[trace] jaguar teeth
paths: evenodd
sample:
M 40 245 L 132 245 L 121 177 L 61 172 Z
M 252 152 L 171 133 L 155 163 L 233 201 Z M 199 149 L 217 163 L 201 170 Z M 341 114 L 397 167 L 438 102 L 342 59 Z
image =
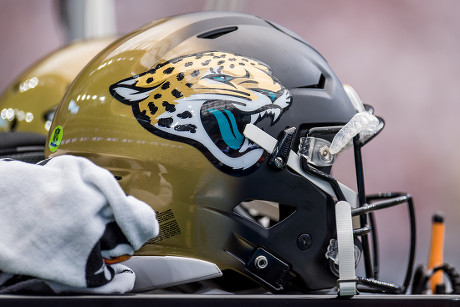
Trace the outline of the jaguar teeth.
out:
M 249 142 L 248 138 L 245 138 L 244 142 L 239 150 L 240 153 L 246 151 L 249 146 Z
M 274 109 L 273 112 L 274 115 L 273 120 L 275 121 L 279 119 L 277 118 L 279 118 L 281 114 L 281 110 L 279 109 Z

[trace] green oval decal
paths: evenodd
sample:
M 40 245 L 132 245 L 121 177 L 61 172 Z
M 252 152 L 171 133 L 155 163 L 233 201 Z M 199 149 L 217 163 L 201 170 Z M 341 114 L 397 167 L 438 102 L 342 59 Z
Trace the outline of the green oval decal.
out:
M 63 135 L 63 130 L 62 126 L 57 126 L 51 135 L 49 144 L 49 148 L 51 152 L 55 152 L 58 148 L 60 145 Z

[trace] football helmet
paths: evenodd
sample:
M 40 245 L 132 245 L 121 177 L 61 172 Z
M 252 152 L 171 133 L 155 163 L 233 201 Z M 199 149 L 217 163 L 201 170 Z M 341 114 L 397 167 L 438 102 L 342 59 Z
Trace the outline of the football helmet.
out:
M 216 264 L 225 276 L 242 276 L 258 283 L 273 292 L 294 289 L 305 292 L 336 287 L 338 279 L 340 288 L 355 287 L 357 282 L 371 288 L 399 293 L 405 291 L 411 277 L 414 253 L 412 245 L 406 279 L 403 286 L 378 281 L 372 218 L 372 211 L 407 202 L 413 218 L 411 195 L 390 193 L 372 196 L 365 196 L 360 148 L 376 136 L 383 127 L 383 119 L 374 116 L 372 108 L 363 105 L 351 87 L 344 87 L 322 56 L 299 36 L 278 25 L 257 17 L 233 12 L 201 12 L 159 19 L 123 37 L 108 47 L 89 63 L 72 85 L 57 109 L 50 131 L 46 153 L 50 157 L 66 154 L 84 156 L 112 172 L 126 192 L 148 203 L 156 210 L 161 234 L 147 243 L 136 254 L 140 256 L 174 256 L 200 259 Z M 357 171 L 358 193 L 338 182 L 331 173 L 335 155 L 349 146 L 353 147 Z M 365 262 L 366 277 L 355 277 L 355 268 L 362 254 Z M 412 241 L 415 245 L 415 224 L 412 218 Z
M 0 132 L 12 131 L 31 132 L 46 135 L 51 124 L 52 117 L 58 104 L 67 90 L 70 84 L 80 71 L 94 56 L 111 42 L 115 38 L 101 38 L 88 40 L 78 41 L 53 52 L 30 67 L 12 82 L 5 90 L 0 97 Z

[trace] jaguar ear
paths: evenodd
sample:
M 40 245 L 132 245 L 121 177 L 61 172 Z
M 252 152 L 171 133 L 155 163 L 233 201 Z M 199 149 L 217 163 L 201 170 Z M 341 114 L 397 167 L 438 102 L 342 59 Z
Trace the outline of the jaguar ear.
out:
M 132 77 L 125 79 L 111 85 L 109 89 L 110 93 L 114 98 L 123 103 L 128 105 L 132 105 L 140 102 L 149 97 L 151 92 L 155 90 L 158 86 L 150 88 L 145 88 L 136 86 L 136 79 Z

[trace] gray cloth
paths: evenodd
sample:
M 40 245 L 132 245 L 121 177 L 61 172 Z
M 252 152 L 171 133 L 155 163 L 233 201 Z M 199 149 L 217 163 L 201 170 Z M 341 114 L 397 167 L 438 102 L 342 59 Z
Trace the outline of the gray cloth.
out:
M 9 292 L 19 292 L 20 284 L 33 285 L 32 289 L 41 283 L 48 285 L 55 292 L 60 293 L 64 292 L 123 293 L 131 290 L 134 284 L 134 273 L 124 265 L 117 263 L 117 258 L 126 255 L 131 255 L 149 239 L 158 235 L 159 227 L 153 209 L 143 202 L 125 194 L 111 173 L 97 166 L 85 158 L 70 156 L 59 156 L 39 165 L 10 160 L 0 160 L 0 272 L 0 290 L 15 289 Z M 111 259 L 115 264 L 106 264 L 105 259 Z

